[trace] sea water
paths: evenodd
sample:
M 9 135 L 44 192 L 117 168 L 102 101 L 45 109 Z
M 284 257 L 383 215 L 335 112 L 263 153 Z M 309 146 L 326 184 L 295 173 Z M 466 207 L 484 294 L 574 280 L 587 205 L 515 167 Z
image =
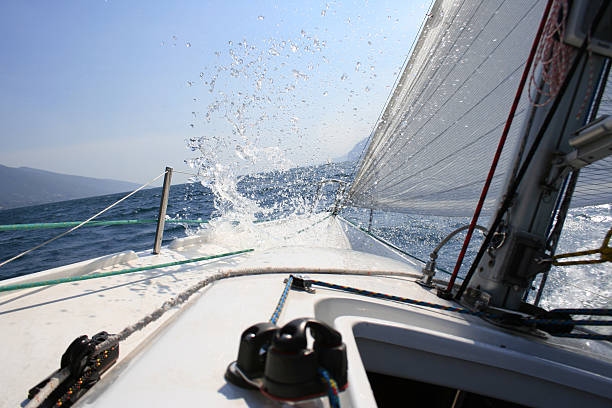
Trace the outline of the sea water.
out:
M 211 221 L 207 224 L 166 223 L 163 243 L 200 232 L 202 228 L 217 228 L 231 234 L 233 228 L 245 228 L 257 221 L 307 215 L 329 209 L 335 198 L 335 184 L 324 185 L 319 198 L 317 193 L 320 180 L 332 178 L 350 182 L 355 173 L 355 162 L 309 165 L 302 163 L 304 156 L 313 158 L 306 163 L 319 163 L 324 156 L 320 147 L 329 138 L 354 136 L 349 124 L 364 121 L 374 125 L 378 111 L 369 109 L 365 112 L 359 106 L 383 104 L 384 92 L 377 96 L 372 87 L 381 88 L 385 71 L 377 72 L 374 54 L 368 56 L 368 70 L 357 62 L 351 76 L 326 68 L 333 52 L 325 38 L 325 29 L 312 32 L 302 29 L 289 38 L 229 41 L 225 50 L 216 52 L 217 62 L 198 69 L 199 75 L 186 81 L 193 95 L 192 121 L 189 126 L 197 136 L 192 136 L 185 142 L 194 155 L 186 161 L 197 175 L 195 183 L 172 186 L 168 206 L 168 219 Z M 125 250 L 148 251 L 153 247 L 155 223 L 117 226 L 83 227 L 0 268 L 0 280 Z M 374 212 L 370 231 L 425 262 L 433 249 L 453 230 L 469 223 L 469 218 L 427 216 Z M 608 264 L 555 268 L 551 271 L 542 302 L 544 307 L 609 307 L 612 294 Z M 81 221 L 121 198 L 124 193 L 0 211 L 0 224 Z M 610 204 L 570 210 L 558 249 L 559 253 L 600 247 L 612 220 L 612 209 Z M 97 220 L 157 219 L 161 188 L 142 190 Z M 5 260 L 61 233 L 61 229 L 0 232 L 0 260 Z M 441 250 L 437 259 L 438 277 L 445 278 L 453 269 L 464 237 L 461 233 Z M 370 215 L 368 210 L 346 208 L 340 214 L 367 229 Z M 481 234 L 476 232 L 458 276 L 465 274 L 482 240 Z M 612 102 L 608 91 L 601 105 L 600 113 L 609 113 Z M 195 52 L 191 44 L 183 52 Z M 478 222 L 486 227 L 488 221 L 484 218 Z M 320 132 L 330 126 L 336 131 Z
M 336 191 L 333 185 L 322 188 L 320 197 L 316 197 L 319 181 L 330 178 L 349 180 L 354 170 L 354 163 L 336 163 L 240 177 L 236 185 L 237 191 L 260 209 L 257 213 L 239 216 L 226 202 L 223 215 L 215 205 L 216 199 L 212 191 L 198 182 L 171 186 L 166 218 L 174 220 L 197 220 L 218 222 L 223 219 L 226 225 L 281 218 L 321 212 L 329 209 L 333 204 Z M 0 279 L 6 279 L 113 253 L 129 250 L 148 251 L 152 249 L 156 224 L 136 224 L 81 228 L 0 268 Z M 420 259 L 427 260 L 432 250 L 451 231 L 469 222 L 469 218 L 455 217 L 439 217 L 391 213 L 374 212 L 371 232 Z M 551 270 L 542 301 L 543 307 L 610 307 L 612 294 L 609 264 L 557 267 Z M 122 193 L 0 211 L 0 224 L 82 221 L 126 195 Z M 570 209 L 557 253 L 600 247 L 604 236 L 612 223 L 612 204 Z M 153 219 L 157 218 L 161 196 L 161 187 L 141 191 L 101 216 L 97 220 Z M 0 232 L 0 260 L 5 260 L 61 233 L 68 228 Z M 447 278 L 455 263 L 465 235 L 460 234 L 440 251 L 438 260 L 438 278 Z M 166 223 L 163 246 L 175 239 L 195 234 L 211 226 L 207 224 Z M 369 210 L 346 208 L 340 214 L 366 229 L 369 223 Z M 483 236 L 476 232 L 460 274 L 466 272 Z

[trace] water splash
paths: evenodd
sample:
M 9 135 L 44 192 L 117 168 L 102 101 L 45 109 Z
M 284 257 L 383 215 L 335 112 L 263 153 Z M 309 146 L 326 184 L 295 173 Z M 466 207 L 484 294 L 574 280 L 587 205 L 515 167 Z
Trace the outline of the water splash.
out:
M 258 45 L 249 43 L 245 38 L 237 44 L 228 40 L 226 52 L 219 53 L 219 63 L 200 74 L 200 80 L 209 92 L 202 116 L 206 122 L 205 127 L 210 134 L 189 138 L 187 145 L 197 156 L 186 161 L 197 173 L 203 185 L 210 188 L 215 196 L 215 222 L 235 224 L 251 224 L 256 220 L 280 212 L 286 214 L 304 214 L 308 206 L 302 193 L 298 195 L 285 192 L 282 200 L 272 205 L 267 205 L 264 200 L 251 197 L 240 190 L 239 185 L 245 174 L 288 169 L 294 166 L 286 154 L 306 137 L 301 118 L 296 115 L 295 111 L 306 111 L 311 101 L 305 95 L 312 72 L 316 75 L 315 67 L 321 63 L 322 52 L 327 43 L 302 30 L 296 38 L 278 40 L 271 37 Z

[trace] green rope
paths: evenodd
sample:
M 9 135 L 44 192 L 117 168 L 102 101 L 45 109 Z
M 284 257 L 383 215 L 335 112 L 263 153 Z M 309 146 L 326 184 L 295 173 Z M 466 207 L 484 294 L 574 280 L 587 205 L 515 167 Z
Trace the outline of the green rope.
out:
M 242 250 L 215 255 L 196 258 L 186 260 L 148 266 L 109 272 L 99 273 L 90 275 L 65 278 L 11 285 L 1 286 L 0 288 L 0 292 L 3 292 L 36 287 L 72 282 L 93 279 L 130 273 L 143 271 L 167 267 L 208 260 L 246 253 L 254 251 L 254 249 L 245 249 Z
M 76 221 L 74 222 L 64 222 L 42 223 L 18 224 L 0 225 L 0 231 L 27 230 L 55 228 L 72 227 L 80 224 L 83 221 Z M 90 221 L 82 226 L 84 227 L 95 226 L 121 225 L 157 223 L 157 219 L 143 219 L 139 220 L 120 220 L 98 221 Z M 201 224 L 206 223 L 209 221 L 199 220 L 179 220 L 169 219 L 164 221 L 167 223 L 186 223 Z

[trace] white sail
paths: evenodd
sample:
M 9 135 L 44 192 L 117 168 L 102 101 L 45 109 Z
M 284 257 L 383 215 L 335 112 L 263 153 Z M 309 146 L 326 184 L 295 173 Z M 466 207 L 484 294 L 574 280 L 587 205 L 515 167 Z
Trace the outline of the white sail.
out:
M 433 6 L 423 31 L 377 126 L 349 193 L 349 201 L 352 205 L 393 211 L 445 215 L 472 215 L 478 199 L 519 83 L 546 2 L 541 0 L 439 0 Z M 524 94 L 517 111 L 483 211 L 492 211 L 503 184 L 520 131 L 530 106 Z

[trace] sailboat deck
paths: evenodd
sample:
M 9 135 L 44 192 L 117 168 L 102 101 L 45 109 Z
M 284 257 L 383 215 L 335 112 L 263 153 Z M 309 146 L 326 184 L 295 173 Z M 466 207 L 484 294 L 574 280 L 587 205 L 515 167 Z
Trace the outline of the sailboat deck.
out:
M 59 368 L 60 357 L 72 340 L 83 334 L 92 335 L 102 330 L 117 333 L 206 277 L 221 271 L 250 275 L 221 280 L 205 287 L 179 308 L 174 308 L 121 343 L 119 361 L 82 400 L 83 405 L 108 406 L 112 404 L 161 406 L 195 403 L 206 406 L 268 406 L 271 402 L 256 392 L 245 391 L 227 383 L 223 377 L 227 365 L 236 358 L 240 333 L 252 324 L 269 320 L 289 273 L 301 273 L 320 280 L 446 305 L 451 303 L 438 298 L 434 293 L 415 284 L 419 270 L 416 261 L 389 258 L 389 248 L 338 219 L 330 218 L 313 227 L 298 238 L 311 246 L 298 246 L 290 239 L 277 246 L 227 258 L 39 288 L 15 291 L 0 296 L 0 322 L 3 332 L 0 353 L 5 369 L 0 376 L 4 391 L 0 397 L 0 407 L 24 404 L 28 389 Z M 342 333 L 349 355 L 349 390 L 341 394 L 345 406 L 374 406 L 375 402 L 365 370 L 481 392 L 480 380 L 495 378 L 499 381 L 485 381 L 488 392 L 497 398 L 515 398 L 512 388 L 502 389 L 504 382 L 546 391 L 549 401 L 589 401 L 590 406 L 605 406 L 612 398 L 611 363 L 600 356 L 594 357 L 597 345 L 575 340 L 556 343 L 503 331 L 475 317 L 437 311 L 325 289 L 317 289 L 315 294 L 291 291 L 279 321 L 280 326 L 296 317 L 314 317 L 331 325 Z M 234 235 L 232 244 L 204 235 L 177 241 L 156 256 L 144 253 L 115 257 L 123 265 L 107 265 L 96 272 L 182 260 L 242 248 L 241 235 Z M 65 268 L 75 273 L 80 268 L 90 274 L 87 263 Z M 63 270 L 51 270 L 36 277 L 55 276 Z M 266 231 L 275 230 L 279 225 L 271 224 L 260 227 Z M 532 404 L 539 398 L 530 394 Z M 392 273 L 396 276 L 378 276 Z

